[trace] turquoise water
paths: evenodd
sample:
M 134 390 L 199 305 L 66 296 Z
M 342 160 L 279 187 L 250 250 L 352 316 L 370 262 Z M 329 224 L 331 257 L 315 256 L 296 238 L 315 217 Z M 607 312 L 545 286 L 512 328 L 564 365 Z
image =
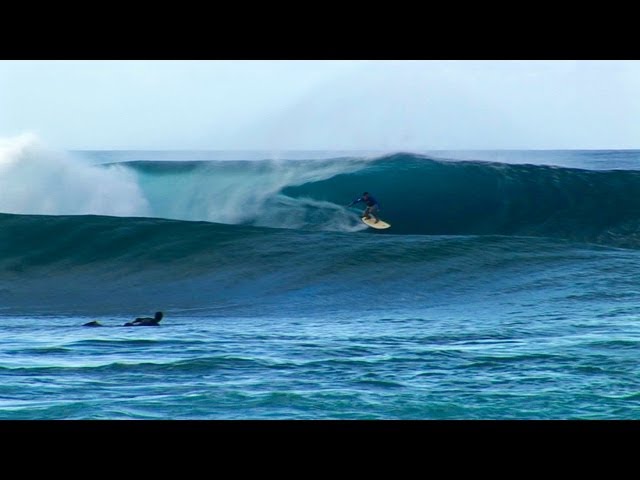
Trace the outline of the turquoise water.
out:
M 487 157 L 446 159 L 403 154 L 380 158 L 346 157 L 308 161 L 188 161 L 188 151 L 162 162 L 131 152 L 114 152 L 107 165 L 92 165 L 103 173 L 122 168 L 138 188 L 139 210 L 108 216 L 94 197 L 78 202 L 58 201 L 54 188 L 47 209 L 28 197 L 10 198 L 0 220 L 0 419 L 634 419 L 640 417 L 638 286 L 640 267 L 637 235 L 640 218 L 638 152 L 612 152 L 545 152 L 515 152 L 512 163 Z M 382 203 L 381 215 L 394 226 L 386 233 L 363 229 L 355 213 L 342 207 L 365 189 L 371 190 Z M 160 310 L 166 314 L 159 327 L 123 328 L 124 323 Z M 104 328 L 81 328 L 81 324 L 98 319 Z M 94 210 L 69 211 L 77 203 Z M 69 179 L 65 196 L 76 185 Z M 124 162 L 112 164 L 117 153 Z

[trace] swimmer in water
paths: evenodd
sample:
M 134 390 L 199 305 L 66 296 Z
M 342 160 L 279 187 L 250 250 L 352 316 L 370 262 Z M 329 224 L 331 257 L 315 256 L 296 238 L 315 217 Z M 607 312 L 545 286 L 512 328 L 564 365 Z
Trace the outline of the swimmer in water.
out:
M 83 326 L 88 327 L 101 327 L 103 326 L 100 322 L 96 321 L 93 321 L 83 324 Z
M 163 312 L 156 312 L 154 318 L 146 317 L 141 317 L 137 318 L 132 322 L 128 322 L 123 325 L 126 326 L 158 326 L 163 317 Z

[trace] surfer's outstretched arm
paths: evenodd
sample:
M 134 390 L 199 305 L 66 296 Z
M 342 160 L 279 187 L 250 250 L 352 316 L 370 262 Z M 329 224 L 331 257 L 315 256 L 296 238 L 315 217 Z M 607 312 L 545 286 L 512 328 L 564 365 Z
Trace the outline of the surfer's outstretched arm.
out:
M 349 207 L 350 207 L 354 205 L 363 201 L 362 197 L 360 197 L 356 199 L 346 206 Z

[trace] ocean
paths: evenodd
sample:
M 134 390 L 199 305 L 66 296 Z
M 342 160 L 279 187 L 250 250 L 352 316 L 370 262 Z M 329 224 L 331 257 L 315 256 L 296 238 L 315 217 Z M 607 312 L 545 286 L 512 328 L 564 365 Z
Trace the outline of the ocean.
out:
M 0 145 L 0 419 L 640 419 L 640 284 L 640 151 L 283 152 L 95 151 L 51 152 L 28 143 Z M 386 231 L 369 230 L 359 219 L 361 209 L 344 207 L 366 189 L 380 201 L 380 216 L 393 226 Z M 163 311 L 160 326 L 125 328 L 122 324 Z M 96 319 L 102 328 L 82 327 Z

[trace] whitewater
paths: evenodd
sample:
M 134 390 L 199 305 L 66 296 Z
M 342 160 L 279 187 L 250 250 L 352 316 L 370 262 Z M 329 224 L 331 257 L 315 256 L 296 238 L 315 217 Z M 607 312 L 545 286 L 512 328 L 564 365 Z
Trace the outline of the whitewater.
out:
M 640 254 L 640 151 L 318 152 L 234 152 L 52 151 L 32 135 L 0 140 L 0 419 L 638 419 L 640 365 L 637 361 Z M 359 210 L 344 207 L 367 189 L 382 203 L 381 217 L 393 225 L 387 232 L 367 229 L 358 218 Z M 124 323 L 160 310 L 166 315 L 159 327 L 123 328 Z M 103 328 L 81 327 L 90 320 L 99 320 Z

